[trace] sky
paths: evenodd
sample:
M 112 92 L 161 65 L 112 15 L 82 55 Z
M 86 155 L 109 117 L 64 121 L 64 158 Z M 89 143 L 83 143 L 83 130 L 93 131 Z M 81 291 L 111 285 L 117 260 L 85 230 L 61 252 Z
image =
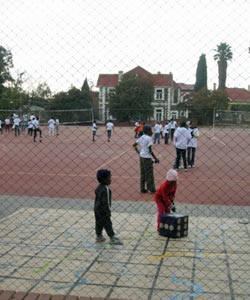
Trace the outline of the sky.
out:
M 208 73 L 208 87 L 212 88 L 214 83 L 218 84 L 218 75 L 217 64 L 213 58 L 217 44 L 225 42 L 231 46 L 233 54 L 233 59 L 228 65 L 227 86 L 247 88 L 250 83 L 250 55 L 249 51 L 250 43 L 250 0 L 75 0 L 0 0 L 0 45 L 12 51 L 14 67 L 11 73 L 15 74 L 25 71 L 25 88 L 32 90 L 40 83 L 47 82 L 53 92 L 67 90 L 73 85 L 79 89 L 86 77 L 91 87 L 95 90 L 99 73 L 117 73 L 121 70 L 126 72 L 139 65 L 152 73 L 167 73 L 172 72 L 175 81 L 190 84 L 194 84 L 196 70 L 199 57 L 202 53 L 206 54 Z

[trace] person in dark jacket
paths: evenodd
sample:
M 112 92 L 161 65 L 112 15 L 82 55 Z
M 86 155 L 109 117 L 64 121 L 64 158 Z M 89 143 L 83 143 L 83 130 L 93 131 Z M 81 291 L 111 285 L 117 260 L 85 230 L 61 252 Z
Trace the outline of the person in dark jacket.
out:
M 116 237 L 113 228 L 111 220 L 111 202 L 112 194 L 109 186 L 111 183 L 111 171 L 106 169 L 101 169 L 97 171 L 97 179 L 99 184 L 95 191 L 95 202 L 94 206 L 95 220 L 96 242 L 103 242 L 106 240 L 102 234 L 104 228 L 110 239 L 110 244 L 119 245 L 123 245 L 120 239 Z

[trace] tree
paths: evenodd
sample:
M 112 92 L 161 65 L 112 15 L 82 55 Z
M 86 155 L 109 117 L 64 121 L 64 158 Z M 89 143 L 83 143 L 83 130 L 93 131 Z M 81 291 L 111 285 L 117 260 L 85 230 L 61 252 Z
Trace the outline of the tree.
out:
M 226 87 L 227 67 L 227 61 L 231 61 L 233 56 L 233 54 L 231 50 L 231 47 L 226 43 L 219 43 L 221 44 L 217 45 L 217 49 L 215 49 L 213 50 L 217 52 L 214 56 L 214 60 L 217 61 L 218 67 L 218 77 L 219 81 L 218 88 L 220 90 L 224 90 Z
M 202 89 L 204 88 L 207 89 L 207 67 L 206 58 L 205 54 L 202 54 L 199 59 L 196 72 L 196 80 L 194 88 L 195 91 L 197 92 Z
M 12 77 L 10 73 L 10 68 L 14 67 L 13 66 L 13 63 L 11 51 L 7 50 L 2 46 L 0 44 L 0 94 L 2 90 L 5 82 L 12 81 Z
M 88 84 L 87 77 L 84 81 L 84 82 L 81 89 L 83 100 L 83 104 L 84 108 L 91 108 L 92 106 L 92 99 L 90 89 Z
M 213 119 L 213 115 L 216 109 L 217 110 L 226 110 L 228 107 L 229 101 L 227 96 L 225 92 L 220 90 L 216 91 L 210 91 L 206 89 L 202 89 L 198 92 L 194 93 L 190 99 L 185 103 L 185 107 L 182 107 L 182 109 L 188 109 L 190 113 L 192 119 L 196 119 L 200 125 L 203 124 L 203 125 L 212 124 Z
M 153 84 L 151 80 L 146 78 L 142 78 L 133 74 L 128 75 L 124 75 L 121 81 L 116 87 L 114 92 L 109 95 L 109 108 L 111 115 L 115 117 L 118 121 L 127 121 L 131 119 L 135 119 L 148 120 L 153 114 L 153 109 L 152 104 L 154 92 Z

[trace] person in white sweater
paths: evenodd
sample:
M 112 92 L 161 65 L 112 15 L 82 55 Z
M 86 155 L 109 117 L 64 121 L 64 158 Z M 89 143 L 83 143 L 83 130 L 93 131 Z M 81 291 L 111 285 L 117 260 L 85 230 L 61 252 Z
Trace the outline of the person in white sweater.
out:
M 183 163 L 185 171 L 187 171 L 187 163 L 186 154 L 187 146 L 192 137 L 191 138 L 191 134 L 189 131 L 186 127 L 186 122 L 184 121 L 182 121 L 180 125 L 181 126 L 177 128 L 174 134 L 174 143 L 176 150 L 176 157 L 174 167 L 174 169 L 178 170 L 180 165 L 180 161 L 182 157 L 183 160 Z
M 197 140 L 200 135 L 199 129 L 197 127 L 195 123 L 191 122 L 190 121 L 190 125 L 189 129 L 188 129 L 191 135 L 191 139 L 188 144 L 187 149 L 187 153 L 188 167 L 193 168 L 191 167 L 195 167 L 195 157 L 197 145 Z

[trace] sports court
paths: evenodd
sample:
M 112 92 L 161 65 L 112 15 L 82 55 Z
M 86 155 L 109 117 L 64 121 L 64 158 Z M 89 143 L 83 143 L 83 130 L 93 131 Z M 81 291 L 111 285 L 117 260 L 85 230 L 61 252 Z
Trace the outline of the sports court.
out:
M 108 243 L 96 244 L 93 232 L 93 214 L 91 210 L 91 201 L 67 200 L 71 205 L 71 209 L 63 209 L 63 200 L 55 199 L 53 208 L 46 208 L 46 204 L 54 200 L 48 198 L 44 199 L 21 197 L 22 207 L 5 217 L 1 220 L 0 265 L 1 272 L 0 289 L 8 289 L 38 293 L 43 293 L 84 296 L 135 299 L 179 299 L 193 297 L 200 299 L 246 299 L 250 298 L 249 289 L 249 271 L 250 267 L 249 256 L 250 247 L 249 242 L 249 224 L 240 224 L 240 209 L 234 209 L 234 217 L 215 217 L 213 210 L 222 216 L 226 213 L 228 207 L 210 207 L 210 215 L 196 216 L 191 212 L 202 208 L 192 205 L 180 205 L 178 211 L 189 214 L 189 237 L 180 239 L 170 239 L 158 236 L 154 229 L 155 225 L 154 205 L 150 203 L 116 203 L 113 214 L 113 218 L 117 232 L 124 242 L 124 246 L 112 246 Z M 123 206 L 123 212 L 119 211 L 119 206 Z
M 12 135 L 4 135 L 0 141 L 4 155 L 1 161 L 1 195 L 0 289 L 42 293 L 110 298 L 143 299 L 182 299 L 186 298 L 209 299 L 246 299 L 250 298 L 249 289 L 250 250 L 249 237 L 249 195 L 250 163 L 248 154 L 250 148 L 248 144 L 249 130 L 200 128 L 201 134 L 197 156 L 197 167 L 186 171 L 180 169 L 176 199 L 177 212 L 189 215 L 189 234 L 187 238 L 177 239 L 170 239 L 158 236 L 155 229 L 156 223 L 156 209 L 152 195 L 143 195 L 139 193 L 139 167 L 138 158 L 132 147 L 134 141 L 132 127 L 116 127 L 109 144 L 103 127 L 99 127 L 96 142 L 92 143 L 90 127 L 66 127 L 61 128 L 59 137 L 48 137 L 44 128 L 44 137 L 42 143 L 33 143 L 31 138 L 24 135 L 16 138 Z M 95 172 L 100 168 L 108 168 L 112 170 L 112 182 L 111 186 L 113 194 L 112 217 L 115 231 L 124 242 L 124 246 L 112 246 L 107 242 L 103 244 L 95 244 L 93 208 L 94 190 L 96 186 Z M 166 169 L 171 168 L 175 157 L 174 146 L 161 144 L 152 146 L 161 163 L 154 166 L 156 186 L 165 178 Z

